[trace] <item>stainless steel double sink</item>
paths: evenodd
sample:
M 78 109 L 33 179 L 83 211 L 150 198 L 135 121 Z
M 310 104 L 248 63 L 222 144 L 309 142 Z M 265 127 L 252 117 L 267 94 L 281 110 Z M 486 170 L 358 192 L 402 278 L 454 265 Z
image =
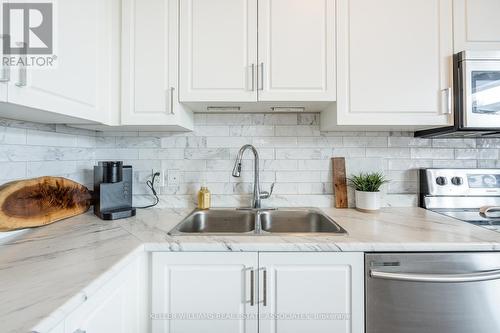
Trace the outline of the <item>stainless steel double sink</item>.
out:
M 348 233 L 329 217 L 317 209 L 311 208 L 284 208 L 282 209 L 223 209 L 195 210 L 168 233 L 172 235 L 248 235 L 297 234 L 305 233 L 308 234 L 327 234 L 344 235 Z

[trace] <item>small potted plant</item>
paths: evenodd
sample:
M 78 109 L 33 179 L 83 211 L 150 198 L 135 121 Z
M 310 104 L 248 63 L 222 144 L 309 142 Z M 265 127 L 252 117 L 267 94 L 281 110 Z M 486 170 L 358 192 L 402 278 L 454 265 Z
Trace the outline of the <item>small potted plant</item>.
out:
M 361 173 L 357 175 L 352 176 L 349 180 L 351 186 L 355 189 L 355 193 L 356 209 L 363 212 L 374 212 L 380 209 L 380 187 L 384 184 L 388 182 L 382 173 L 375 172 L 373 173 Z

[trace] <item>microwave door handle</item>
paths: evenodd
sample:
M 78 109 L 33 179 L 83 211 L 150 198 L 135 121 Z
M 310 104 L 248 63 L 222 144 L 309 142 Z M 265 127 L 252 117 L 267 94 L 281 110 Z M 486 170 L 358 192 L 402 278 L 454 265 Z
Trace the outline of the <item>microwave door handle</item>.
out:
M 401 273 L 385 272 L 374 270 L 370 270 L 370 277 L 376 279 L 380 279 L 400 281 L 413 282 L 443 283 L 453 283 L 474 282 L 496 280 L 500 280 L 500 270 L 485 271 L 479 272 L 455 274 L 434 274 L 412 273 Z

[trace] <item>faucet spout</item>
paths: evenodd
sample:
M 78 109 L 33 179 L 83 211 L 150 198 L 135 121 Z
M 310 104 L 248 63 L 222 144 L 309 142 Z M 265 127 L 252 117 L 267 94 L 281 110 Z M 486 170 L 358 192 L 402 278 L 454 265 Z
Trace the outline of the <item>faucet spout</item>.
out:
M 232 176 L 235 177 L 240 177 L 241 175 L 241 161 L 239 161 L 237 160 L 233 169 Z
M 257 209 L 261 208 L 261 198 L 267 198 L 271 195 L 272 191 L 271 189 L 271 193 L 261 192 L 260 187 L 259 161 L 258 150 L 252 145 L 248 144 L 245 145 L 239 150 L 232 173 L 233 177 L 241 177 L 241 167 L 243 155 L 247 149 L 252 150 L 254 157 L 254 183 L 253 192 L 252 207 Z

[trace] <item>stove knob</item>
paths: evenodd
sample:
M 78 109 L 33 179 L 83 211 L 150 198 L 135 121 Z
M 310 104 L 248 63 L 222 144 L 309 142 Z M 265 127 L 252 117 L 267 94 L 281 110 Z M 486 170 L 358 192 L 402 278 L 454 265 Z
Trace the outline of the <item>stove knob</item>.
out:
M 444 177 L 440 176 L 436 178 L 436 183 L 441 186 L 443 186 L 447 184 L 447 179 Z
M 452 184 L 458 186 L 462 185 L 463 183 L 463 178 L 461 177 L 453 177 L 451 180 Z

